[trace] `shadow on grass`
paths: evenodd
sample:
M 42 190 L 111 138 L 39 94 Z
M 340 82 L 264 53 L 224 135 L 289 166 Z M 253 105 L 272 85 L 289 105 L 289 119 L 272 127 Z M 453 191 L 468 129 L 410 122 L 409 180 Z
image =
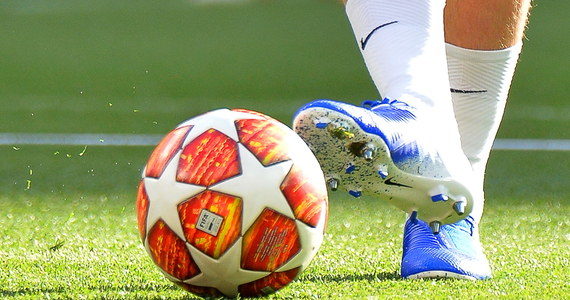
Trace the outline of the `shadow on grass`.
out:
M 116 296 L 116 293 L 149 292 L 172 292 L 180 289 L 174 285 L 158 289 L 150 286 L 128 286 L 102 287 L 96 288 L 92 287 L 84 289 L 74 290 L 70 290 L 64 287 L 56 288 L 44 288 L 40 287 L 13 289 L 6 289 L 0 288 L 0 299 L 15 297 L 31 297 L 40 295 L 43 297 L 51 295 L 56 296 L 72 297 L 80 294 L 90 296 L 100 297 L 106 295 L 110 297 Z M 326 275 L 308 274 L 296 280 L 301 282 L 305 281 L 310 282 L 321 282 L 325 284 L 345 282 L 368 282 L 387 281 L 402 280 L 398 272 L 379 272 L 381 273 L 367 274 L 330 274 Z M 189 292 L 183 299 L 203 299 L 199 297 L 196 297 Z M 145 298 L 152 299 L 152 296 Z
M 320 282 L 329 283 L 341 282 L 354 281 L 366 281 L 370 282 L 379 281 L 386 281 L 401 280 L 402 278 L 398 272 L 394 271 L 395 272 L 383 272 L 371 274 L 372 273 L 364 274 L 328 274 L 326 275 L 308 274 L 304 276 L 297 280 L 302 281 Z

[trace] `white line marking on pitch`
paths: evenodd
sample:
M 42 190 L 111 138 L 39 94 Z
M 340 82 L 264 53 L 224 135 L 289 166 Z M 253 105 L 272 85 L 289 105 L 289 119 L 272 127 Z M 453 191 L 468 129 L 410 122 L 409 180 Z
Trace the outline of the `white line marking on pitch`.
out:
M 53 133 L 0 133 L 0 145 L 9 145 L 13 146 L 30 145 L 60 145 L 83 146 L 153 146 L 157 145 L 164 135 L 160 134 L 75 134 Z M 566 139 L 497 139 L 493 146 L 493 150 L 555 151 L 570 151 L 570 140 Z
M 153 146 L 157 144 L 164 135 L 138 134 L 71 134 L 49 133 L 40 134 L 32 133 L 0 133 L 0 145 L 76 145 L 99 146 Z

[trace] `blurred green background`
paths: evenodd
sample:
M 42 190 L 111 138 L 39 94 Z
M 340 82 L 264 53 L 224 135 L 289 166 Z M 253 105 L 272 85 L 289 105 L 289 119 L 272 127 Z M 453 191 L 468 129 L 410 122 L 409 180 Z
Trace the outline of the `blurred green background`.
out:
M 341 6 L 334 1 L 253 1 L 243 4 L 205 5 L 186 0 L 164 1 L 84 1 L 47 1 L 42 8 L 37 1 L 3 1 L 0 34 L 2 41 L 0 74 L 3 132 L 85 132 L 162 133 L 191 116 L 217 107 L 241 107 L 262 111 L 288 123 L 296 108 L 315 97 L 358 99 L 376 96 L 355 46 Z
M 342 6 L 333 0 L 294 0 L 236 1 L 242 4 L 202 4 L 207 1 L 177 0 L 161 1 L 61 0 L 47 1 L 25 0 L 2 0 L 0 4 L 0 78 L 1 132 L 144 133 L 163 133 L 179 122 L 201 112 L 220 107 L 242 107 L 262 111 L 288 123 L 297 107 L 315 98 L 332 98 L 358 103 L 363 99 L 373 99 L 378 97 L 359 54 Z M 570 138 L 570 106 L 567 101 L 570 90 L 570 61 L 567 57 L 570 29 L 567 17 L 570 5 L 567 1 L 542 0 L 536 1 L 524 49 L 513 84 L 508 110 L 499 136 L 505 138 Z

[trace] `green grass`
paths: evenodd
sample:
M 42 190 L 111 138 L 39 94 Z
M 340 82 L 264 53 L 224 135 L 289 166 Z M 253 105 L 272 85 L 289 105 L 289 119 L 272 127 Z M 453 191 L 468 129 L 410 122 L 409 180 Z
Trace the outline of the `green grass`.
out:
M 252 1 L 239 5 L 195 5 L 186 0 L 168 1 L 51 1 L 7 0 L 0 2 L 0 132 L 101 133 L 165 133 L 182 120 L 217 107 L 242 107 L 262 111 L 288 123 L 297 107 L 314 98 L 323 97 L 353 101 L 377 97 L 358 52 L 341 6 L 332 1 L 308 0 Z M 192 298 L 163 277 L 144 250 L 138 238 L 134 206 L 137 182 L 152 147 L 125 147 L 0 145 L 0 298 L 40 299 L 121 298 Z M 568 269 L 570 265 L 570 223 L 569 152 L 528 152 L 493 151 L 486 181 L 487 204 L 481 230 L 483 240 L 495 277 L 486 281 L 431 280 L 413 281 L 399 279 L 403 214 L 374 198 L 354 199 L 331 193 L 329 222 L 325 242 L 315 260 L 297 281 L 271 297 L 278 299 L 313 298 L 524 298 L 569 298 Z M 499 134 L 501 138 L 570 138 L 568 62 L 565 51 L 570 45 L 567 17 L 570 2 L 537 2 L 513 86 L 507 112 Z
M 409 298 L 423 296 L 434 298 L 454 298 L 460 295 L 466 298 L 565 298 L 570 291 L 567 281 L 567 269 L 570 263 L 567 249 L 570 240 L 569 203 L 570 194 L 562 178 L 570 176 L 569 168 L 561 168 L 558 162 L 569 158 L 567 153 L 496 152 L 493 156 L 487 184 L 488 202 L 482 226 L 482 238 L 494 272 L 494 279 L 480 282 L 468 282 L 456 280 L 432 280 L 412 281 L 400 279 L 398 274 L 401 251 L 402 213 L 383 203 L 369 198 L 357 200 L 332 193 L 328 228 L 325 241 L 318 255 L 306 272 L 294 283 L 273 296 L 277 298 L 339 298 L 376 296 L 380 298 Z M 33 184 L 31 190 L 4 194 L 0 197 L 1 229 L 0 297 L 39 298 L 49 297 L 56 298 L 184 298 L 190 295 L 174 286 L 160 274 L 139 242 L 133 205 L 137 179 L 129 174 L 136 173 L 138 167 L 121 167 L 132 171 L 113 176 L 124 189 L 104 183 L 97 188 L 99 180 L 117 172 L 114 165 L 99 157 L 114 152 L 119 160 L 121 156 L 131 156 L 132 161 L 144 160 L 147 149 L 133 153 L 131 148 L 95 148 L 77 160 L 86 159 L 85 164 L 77 161 L 66 168 L 80 186 L 50 189 L 49 185 Z M 89 160 L 101 162 L 98 175 L 93 176 L 86 171 L 90 166 Z M 542 170 L 559 170 L 550 173 L 549 180 L 535 177 Z M 507 180 L 507 174 L 517 180 Z M 80 192 L 79 187 L 90 192 Z

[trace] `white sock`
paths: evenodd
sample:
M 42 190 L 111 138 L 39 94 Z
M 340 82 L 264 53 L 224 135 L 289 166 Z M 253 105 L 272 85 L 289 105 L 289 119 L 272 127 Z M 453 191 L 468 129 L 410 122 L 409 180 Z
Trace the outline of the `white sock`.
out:
M 453 119 L 453 112 L 449 90 L 449 80 L 446 65 L 446 60 L 443 23 L 443 9 L 445 5 L 445 0 L 401 0 L 397 1 L 389 0 L 349 0 L 346 6 L 346 13 L 351 24 L 359 47 L 372 78 L 382 97 L 403 101 L 415 107 L 430 107 L 447 118 Z
M 444 0 L 349 0 L 346 5 L 346 12 L 365 62 L 371 76 L 382 97 L 402 101 L 415 108 L 414 113 L 419 121 L 412 134 L 399 135 L 401 143 L 405 144 L 408 138 L 417 140 L 421 139 L 422 151 L 429 154 L 433 161 L 445 167 L 442 168 L 429 168 L 430 174 L 424 169 L 418 172 L 418 166 L 414 164 L 400 166 L 403 170 L 428 176 L 450 176 L 466 183 L 472 181 L 471 168 L 461 149 L 460 137 L 451 100 L 444 35 L 443 20 Z
M 487 161 L 503 115 L 511 82 L 522 46 L 522 42 L 512 47 L 506 49 L 493 51 L 473 50 L 458 47 L 450 44 L 446 44 L 449 77 L 452 94 L 453 105 L 461 138 L 462 148 L 473 168 L 478 185 L 482 189 Z M 482 213 L 483 205 L 473 210 L 472 215 L 479 222 Z

